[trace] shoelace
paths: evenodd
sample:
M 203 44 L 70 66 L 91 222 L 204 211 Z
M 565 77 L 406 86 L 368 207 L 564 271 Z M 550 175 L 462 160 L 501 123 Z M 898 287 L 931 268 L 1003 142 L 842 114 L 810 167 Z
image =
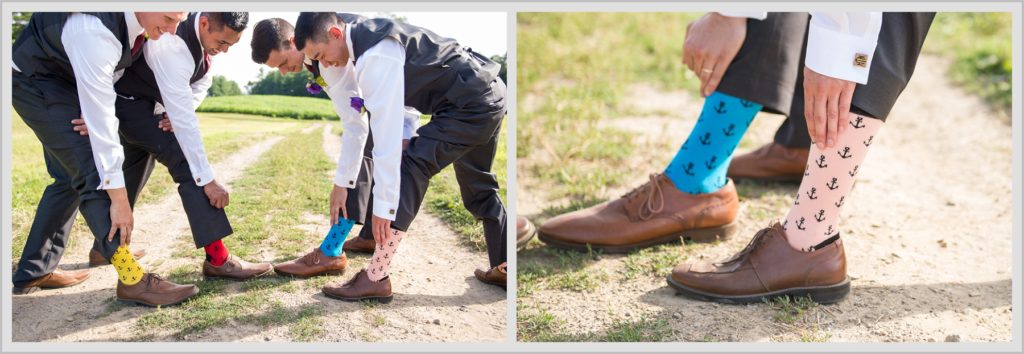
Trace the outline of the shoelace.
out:
M 747 255 L 754 251 L 762 242 L 763 240 L 768 238 L 772 236 L 771 232 L 772 228 L 766 228 L 757 232 L 755 235 L 742 250 L 729 259 L 723 262 L 715 263 L 716 265 L 720 266 L 734 262 L 743 259 Z
M 638 196 L 645 195 L 645 200 L 640 206 L 638 213 L 639 218 L 644 221 L 648 220 L 656 214 L 662 211 L 664 207 L 664 198 L 662 189 L 658 181 L 660 173 L 653 173 L 649 175 L 649 182 L 627 193 L 624 197 L 631 198 Z
M 160 275 L 156 274 L 150 274 L 146 279 L 146 289 L 151 289 L 157 285 L 164 280 Z
M 303 262 L 307 264 L 308 265 L 319 264 L 320 261 L 319 254 L 316 249 L 315 249 L 308 253 L 303 257 Z M 312 260 L 312 263 L 309 261 Z

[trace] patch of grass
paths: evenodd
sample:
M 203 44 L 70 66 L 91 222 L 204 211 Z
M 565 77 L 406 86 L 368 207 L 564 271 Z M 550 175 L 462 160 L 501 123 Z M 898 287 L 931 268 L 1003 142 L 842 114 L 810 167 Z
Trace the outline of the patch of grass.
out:
M 659 342 L 668 338 L 672 333 L 668 320 L 661 318 L 646 318 L 636 321 L 628 322 L 616 321 L 612 326 L 598 341 L 611 342 Z
M 937 14 L 930 29 L 923 50 L 928 52 L 942 55 L 953 60 L 950 70 L 950 75 L 953 80 L 963 85 L 970 91 L 983 97 L 1004 113 L 1008 120 L 1012 97 L 1012 14 L 1007 12 L 942 12 Z
M 663 277 L 669 274 L 673 268 L 685 259 L 682 246 L 676 245 L 663 245 L 644 249 L 629 254 L 626 258 L 625 263 L 625 268 L 622 272 L 623 278 L 630 280 L 640 276 L 646 276 Z
M 787 324 L 793 324 L 802 318 L 804 314 L 817 306 L 817 305 L 809 296 L 803 297 L 792 298 L 788 296 L 784 296 L 771 299 L 767 299 L 763 301 L 774 311 L 772 318 L 775 322 Z
M 608 274 L 600 269 L 591 269 L 586 266 L 599 258 L 600 253 L 592 251 L 585 253 L 549 248 L 533 249 L 520 254 L 519 258 L 521 263 L 517 272 L 518 286 L 522 289 L 520 294 L 527 295 L 536 289 L 541 288 L 567 290 L 581 292 L 595 289 L 603 283 L 608 280 Z
M 607 331 L 599 333 L 590 333 L 576 334 L 564 333 L 560 329 L 565 323 L 544 309 L 535 309 L 525 311 L 520 307 L 517 323 L 518 340 L 522 342 L 658 342 L 668 339 L 672 332 L 668 319 L 656 317 L 627 322 L 618 319 L 613 322 Z
M 277 95 L 238 95 L 236 96 L 227 96 L 207 97 L 197 109 L 197 112 L 230 113 L 237 113 L 258 115 L 270 117 L 277 117 L 303 119 L 328 120 L 335 120 L 339 119 L 330 100 L 321 98 Z
M 294 315 L 296 319 L 293 324 L 289 326 L 289 333 L 294 341 L 307 342 L 313 341 L 321 337 L 324 333 L 323 324 L 320 318 L 319 309 L 312 305 L 305 305 Z

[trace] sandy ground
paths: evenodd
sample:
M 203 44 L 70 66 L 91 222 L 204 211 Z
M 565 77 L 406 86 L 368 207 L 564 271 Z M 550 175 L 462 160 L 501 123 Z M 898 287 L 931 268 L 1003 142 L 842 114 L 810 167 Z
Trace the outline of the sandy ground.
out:
M 1008 123 L 981 100 L 964 92 L 946 79 L 947 61 L 926 55 L 918 63 L 917 72 L 879 134 L 843 212 L 842 230 L 848 259 L 848 274 L 854 279 L 852 294 L 840 304 L 815 307 L 793 325 L 773 320 L 774 311 L 768 305 L 719 305 L 678 297 L 659 276 L 650 275 L 628 280 L 621 276 L 626 257 L 605 255 L 588 266 L 587 271 L 608 273 L 608 281 L 591 292 L 540 290 L 518 301 L 526 308 L 544 309 L 563 322 L 561 333 L 604 333 L 615 321 L 626 322 L 655 318 L 668 319 L 671 329 L 670 341 L 862 341 L 867 342 L 1012 341 L 1011 279 L 1012 275 L 1012 216 L 1011 131 Z M 601 197 L 614 198 L 647 180 L 647 173 L 661 170 L 691 130 L 702 102 L 684 92 L 663 92 L 641 85 L 634 91 L 644 107 L 636 107 L 637 116 L 611 120 L 606 124 L 637 132 L 637 150 L 649 155 L 634 159 L 625 167 L 638 172 L 623 187 L 607 190 Z M 782 185 L 770 189 L 779 194 L 745 195 L 741 184 L 740 235 L 717 245 L 678 248 L 685 258 L 723 259 L 740 250 L 758 229 L 785 215 L 797 186 Z M 549 200 L 544 196 L 545 184 L 519 169 L 519 211 L 526 216 L 536 215 L 547 206 L 564 204 L 565 200 Z M 782 116 L 760 114 L 737 153 L 744 153 L 770 141 Z M 529 251 L 520 251 L 520 263 L 529 255 Z
M 506 317 L 506 291 L 480 283 L 472 275 L 473 268 L 487 266 L 486 253 L 473 252 L 458 243 L 458 236 L 439 220 L 424 213 L 417 218 L 401 248 L 402 259 L 392 267 L 392 277 L 395 299 L 391 304 L 371 307 L 358 303 L 346 303 L 326 298 L 316 286 L 296 286 L 297 291 L 272 293 L 290 311 L 318 305 L 324 315 L 319 317 L 324 333 L 315 341 L 501 341 L 505 339 Z M 94 268 L 90 279 L 80 285 L 64 289 L 50 290 L 13 298 L 13 341 L 117 341 L 146 339 L 160 341 L 177 340 L 171 333 L 140 333 L 135 327 L 138 317 L 157 309 L 127 306 L 111 312 L 108 305 L 113 298 L 116 274 L 112 268 Z M 171 251 L 181 243 L 191 243 L 189 228 L 177 194 L 172 192 L 155 203 L 140 206 L 135 211 L 135 226 L 133 248 L 145 248 L 149 254 L 139 262 L 148 270 L 165 273 L 175 267 L 201 262 L 190 257 L 174 258 Z M 268 327 L 234 322 L 208 330 L 186 335 L 183 339 L 191 341 L 288 341 L 292 338 L 286 325 Z M 219 182 L 227 187 L 252 163 L 282 139 L 274 137 L 256 143 L 216 165 Z M 80 268 L 86 265 L 89 242 L 78 242 L 65 255 L 62 267 Z M 317 125 L 303 130 L 308 133 L 322 128 L 325 139 L 324 150 L 335 162 L 340 151 L 340 139 L 331 133 L 328 125 Z M 368 261 L 368 256 L 351 254 L 349 270 L 344 276 L 331 277 L 331 281 L 345 281 Z M 312 234 L 323 235 L 328 229 L 326 216 L 310 215 L 308 229 Z M 242 293 L 241 284 L 229 284 L 227 294 Z M 262 250 L 262 259 L 274 259 L 274 250 Z M 358 228 L 352 231 L 352 238 L 358 233 Z

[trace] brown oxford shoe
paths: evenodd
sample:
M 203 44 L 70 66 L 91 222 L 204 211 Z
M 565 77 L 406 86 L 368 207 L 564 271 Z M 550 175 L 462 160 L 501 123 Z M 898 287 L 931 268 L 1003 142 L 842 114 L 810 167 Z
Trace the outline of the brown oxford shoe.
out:
M 218 278 L 234 280 L 246 280 L 269 274 L 273 268 L 270 263 L 251 263 L 238 258 L 233 255 L 229 255 L 229 259 L 225 263 L 218 267 L 213 265 L 208 261 L 204 261 L 202 267 L 202 272 L 205 277 L 210 278 Z
M 178 304 L 197 294 L 200 290 L 194 285 L 180 285 L 164 279 L 158 275 L 151 273 L 146 273 L 138 283 L 131 285 L 127 285 L 119 281 L 117 287 L 116 296 L 119 301 L 141 305 L 154 307 L 161 306 L 170 306 Z
M 95 249 L 91 249 L 89 255 L 89 267 L 94 267 L 106 265 L 109 265 L 110 263 L 100 252 Z M 138 260 L 142 258 L 146 255 L 146 251 L 143 249 L 138 249 L 131 252 L 134 259 Z
M 53 272 L 19 285 L 15 285 L 12 289 L 12 293 L 18 295 L 30 294 L 41 289 L 51 289 L 69 287 L 79 284 L 86 280 L 90 275 L 90 269 L 72 270 L 67 271 L 56 269 Z
M 809 148 L 791 148 L 772 142 L 746 154 L 734 156 L 727 172 L 727 176 L 737 181 L 752 181 L 800 183 L 804 174 L 809 154 Z
M 274 271 L 280 275 L 302 278 L 306 278 L 324 275 L 340 275 L 344 273 L 348 263 L 347 256 L 343 253 L 337 257 L 330 257 L 323 254 L 321 250 L 317 247 L 305 255 L 297 259 L 288 262 L 277 264 L 273 266 Z
M 841 240 L 837 238 L 830 243 L 808 252 L 793 249 L 789 244 L 784 230 L 778 222 L 771 227 L 763 229 L 757 233 L 744 249 L 730 259 L 720 263 L 703 262 L 683 264 L 676 267 L 668 277 L 668 283 L 681 294 L 695 299 L 725 303 L 747 303 L 760 302 L 767 298 L 782 296 L 801 297 L 810 296 L 815 302 L 826 304 L 838 302 L 847 296 L 850 290 L 850 281 L 846 274 L 845 252 Z
M 609 253 L 622 253 L 666 243 L 677 242 L 683 239 L 695 242 L 711 242 L 727 238 L 737 231 L 736 217 L 739 206 L 735 187 L 731 179 L 718 191 L 705 194 L 689 194 L 681 191 L 662 173 L 650 175 L 650 181 L 617 199 L 585 209 L 558 216 L 547 221 L 539 228 L 539 240 L 553 246 L 587 252 L 588 248 Z
M 347 252 L 366 253 L 373 253 L 376 246 L 375 240 L 371 238 L 370 239 L 366 239 L 359 237 L 352 237 L 346 241 L 343 245 L 342 250 Z
M 373 301 L 388 304 L 393 298 L 392 290 L 389 276 L 375 282 L 369 279 L 366 270 L 362 269 L 353 278 L 339 286 L 328 285 L 322 288 L 322 292 L 329 297 L 345 301 Z
M 489 284 L 498 286 L 507 289 L 507 277 L 506 264 L 503 263 L 488 270 L 476 269 L 474 272 L 475 277 L 482 282 Z
M 517 249 L 520 249 L 526 246 L 533 237 L 537 233 L 537 229 L 533 223 L 527 218 L 522 216 L 517 216 Z

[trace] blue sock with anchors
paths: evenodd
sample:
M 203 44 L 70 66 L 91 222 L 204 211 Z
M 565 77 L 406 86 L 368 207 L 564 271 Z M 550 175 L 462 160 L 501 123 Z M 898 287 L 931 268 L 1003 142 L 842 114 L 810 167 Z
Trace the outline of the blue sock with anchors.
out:
M 355 221 L 342 218 L 339 218 L 338 223 L 331 227 L 320 246 L 320 250 L 327 256 L 332 257 L 336 257 L 341 256 L 343 245 L 355 223 Z
M 703 194 L 717 191 L 726 184 L 726 173 L 734 151 L 739 142 L 757 113 L 761 110 L 762 105 L 735 97 L 716 91 L 705 99 L 703 109 L 697 122 L 689 136 L 665 171 L 666 175 L 680 191 L 692 194 Z

